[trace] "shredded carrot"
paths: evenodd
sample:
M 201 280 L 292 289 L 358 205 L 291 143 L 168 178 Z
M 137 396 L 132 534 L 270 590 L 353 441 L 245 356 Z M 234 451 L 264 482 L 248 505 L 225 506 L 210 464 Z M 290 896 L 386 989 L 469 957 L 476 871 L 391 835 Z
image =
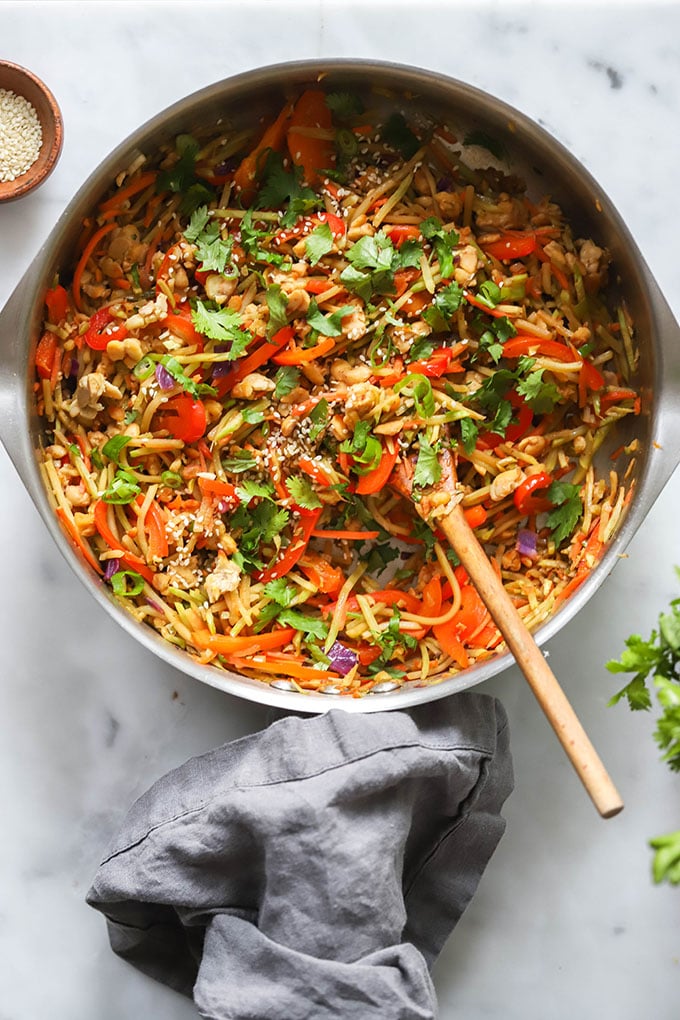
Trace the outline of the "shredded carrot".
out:
M 83 311 L 81 292 L 82 275 L 89 259 L 94 253 L 100 241 L 110 232 L 115 229 L 116 223 L 107 223 L 95 232 L 87 243 L 74 270 L 72 287 L 74 303 L 76 307 L 79 311 Z

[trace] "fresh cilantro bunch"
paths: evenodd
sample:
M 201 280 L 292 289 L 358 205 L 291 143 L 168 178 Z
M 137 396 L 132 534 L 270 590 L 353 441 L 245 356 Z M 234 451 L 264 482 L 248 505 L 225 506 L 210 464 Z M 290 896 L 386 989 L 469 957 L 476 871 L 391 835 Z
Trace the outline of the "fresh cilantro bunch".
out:
M 672 771 L 680 772 L 680 597 L 671 601 L 668 611 L 658 616 L 658 630 L 654 629 L 647 640 L 636 634 L 631 635 L 625 642 L 626 648 L 618 660 L 611 660 L 606 664 L 609 671 L 615 673 L 634 673 L 633 678 L 609 700 L 609 706 L 613 705 L 625 698 L 632 710 L 650 710 L 652 703 L 649 681 L 653 683 L 661 713 L 658 718 L 654 738 L 662 754 L 661 758 Z M 656 883 L 667 882 L 672 885 L 680 885 L 680 830 L 650 840 L 649 845 L 655 852 L 653 862 L 653 878 Z M 680 579 L 680 571 L 676 566 L 676 573 Z

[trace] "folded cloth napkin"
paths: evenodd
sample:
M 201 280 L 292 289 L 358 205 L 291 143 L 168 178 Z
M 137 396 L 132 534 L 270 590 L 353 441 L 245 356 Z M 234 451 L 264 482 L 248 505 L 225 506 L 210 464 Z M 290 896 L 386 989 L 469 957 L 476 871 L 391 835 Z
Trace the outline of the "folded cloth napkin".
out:
M 112 950 L 144 972 L 194 998 L 200 1015 L 211 1020 L 417 1020 L 436 1016 L 436 1000 L 429 969 L 471 898 L 505 827 L 500 810 L 514 783 L 503 705 L 491 696 L 467 692 L 407 711 L 359 715 L 335 709 L 320 717 L 284 716 L 262 731 L 190 760 L 158 781 L 133 805 L 109 853 L 97 872 L 86 901 L 106 916 Z

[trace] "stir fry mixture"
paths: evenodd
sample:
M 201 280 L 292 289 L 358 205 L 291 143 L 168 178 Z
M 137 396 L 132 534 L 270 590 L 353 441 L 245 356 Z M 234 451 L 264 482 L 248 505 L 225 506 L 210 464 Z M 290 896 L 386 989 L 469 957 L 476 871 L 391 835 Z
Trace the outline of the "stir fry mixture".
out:
M 381 116 L 351 94 L 307 90 L 285 105 L 275 121 L 238 134 L 220 127 L 179 137 L 158 153 L 135 160 L 86 222 L 74 265 L 47 290 L 44 331 L 36 349 L 36 397 L 46 430 L 41 469 L 57 515 L 73 545 L 131 614 L 200 662 L 269 682 L 291 679 L 298 688 L 359 696 L 396 685 L 434 683 L 496 652 L 503 640 L 436 522 L 457 501 L 530 629 L 546 619 L 586 579 L 619 524 L 630 495 L 631 458 L 614 456 L 601 477 L 593 457 L 618 419 L 639 413 L 633 326 L 625 306 L 607 299 L 608 254 L 591 239 L 577 236 L 549 196 L 531 200 L 522 181 L 504 171 L 496 140 L 447 124 L 410 123 L 400 111 Z M 399 467 L 409 469 L 411 496 L 394 483 Z M 442 477 L 444 458 L 455 465 L 456 478 Z

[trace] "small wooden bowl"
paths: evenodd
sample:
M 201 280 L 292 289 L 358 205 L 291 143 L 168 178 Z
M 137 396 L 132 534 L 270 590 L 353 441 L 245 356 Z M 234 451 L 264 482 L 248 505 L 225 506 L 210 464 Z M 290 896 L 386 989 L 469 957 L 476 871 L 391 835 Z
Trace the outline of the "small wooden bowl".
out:
M 22 96 L 33 105 L 40 121 L 42 130 L 42 144 L 38 157 L 28 171 L 17 177 L 14 181 L 0 182 L 0 202 L 13 200 L 22 197 L 42 184 L 54 169 L 60 155 L 63 143 L 63 123 L 60 109 L 53 95 L 43 82 L 30 71 L 18 65 L 0 60 L 0 88 Z

